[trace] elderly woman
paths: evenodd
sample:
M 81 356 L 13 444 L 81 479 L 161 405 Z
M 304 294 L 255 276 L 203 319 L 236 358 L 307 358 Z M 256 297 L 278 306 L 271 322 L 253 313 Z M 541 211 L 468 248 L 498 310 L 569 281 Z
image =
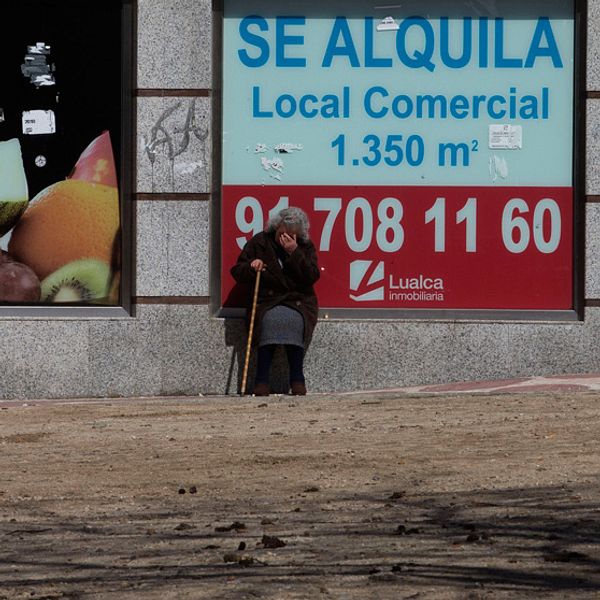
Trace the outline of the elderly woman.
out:
M 303 369 L 304 353 L 311 339 L 318 315 L 318 304 L 313 285 L 320 277 L 315 247 L 308 237 L 309 222 L 305 213 L 300 208 L 292 207 L 282 210 L 268 222 L 265 230 L 248 241 L 230 272 L 238 283 L 253 284 L 257 271 L 261 271 L 261 276 L 252 342 L 258 345 L 258 355 L 254 394 L 258 396 L 265 396 L 270 393 L 269 378 L 271 364 L 276 345 L 284 345 L 288 360 L 291 391 L 292 395 L 305 395 L 306 391 Z

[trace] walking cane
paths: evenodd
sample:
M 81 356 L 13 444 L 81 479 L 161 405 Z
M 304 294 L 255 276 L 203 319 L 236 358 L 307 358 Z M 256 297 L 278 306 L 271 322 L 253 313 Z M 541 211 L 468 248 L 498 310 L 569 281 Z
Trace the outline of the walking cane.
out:
M 259 269 L 256 273 L 256 277 L 254 291 L 248 337 L 243 373 L 241 388 L 241 396 L 245 395 L 246 389 L 247 377 L 250 355 L 256 309 L 261 272 Z

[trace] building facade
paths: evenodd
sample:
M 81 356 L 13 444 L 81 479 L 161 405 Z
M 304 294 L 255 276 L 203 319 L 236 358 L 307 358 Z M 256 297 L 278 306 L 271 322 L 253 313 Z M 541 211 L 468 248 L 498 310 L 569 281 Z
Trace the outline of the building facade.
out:
M 235 236 L 251 234 L 257 218 L 250 200 L 236 221 L 226 200 L 232 189 L 239 199 L 251 198 L 265 186 L 274 194 L 270 209 L 298 183 L 291 174 L 288 189 L 271 155 L 242 182 L 243 160 L 228 152 L 237 133 L 244 128 L 243 106 L 254 101 L 254 125 L 261 128 L 266 119 L 268 82 L 292 76 L 284 69 L 310 66 L 312 54 L 302 55 L 303 44 L 315 39 L 316 2 L 295 3 L 293 10 L 281 4 L 281 28 L 270 15 L 256 21 L 265 2 L 249 3 L 244 14 L 233 0 L 139 0 L 114 3 L 116 18 L 106 26 L 122 26 L 121 77 L 120 122 L 114 126 L 120 201 L 120 291 L 112 301 L 92 304 L 4 302 L 0 314 L 0 396 L 4 398 L 234 394 L 238 391 L 245 349 L 245 328 L 235 302 L 228 307 L 227 264 L 236 253 Z M 316 203 L 314 233 L 322 251 L 324 270 L 319 296 L 326 299 L 305 364 L 309 391 L 344 391 L 518 376 L 594 372 L 600 369 L 600 48 L 600 1 L 573 2 L 566 14 L 546 15 L 548 3 L 530 2 L 531 44 L 522 55 L 523 81 L 540 76 L 537 121 L 531 126 L 517 115 L 491 113 L 484 132 L 499 136 L 496 147 L 485 136 L 485 185 L 466 168 L 456 174 L 422 169 L 434 192 L 425 208 L 432 209 L 446 186 L 502 189 L 503 156 L 521 156 L 495 125 L 524 126 L 513 131 L 530 175 L 505 182 L 514 189 L 546 186 L 557 190 L 556 201 L 503 208 L 516 232 L 502 233 L 512 264 L 486 279 L 486 273 L 505 261 L 499 250 L 489 250 L 488 262 L 455 284 L 455 289 L 470 281 L 467 297 L 452 298 L 447 283 L 462 261 L 460 254 L 448 259 L 445 275 L 436 275 L 434 249 L 422 267 L 394 271 L 394 233 L 383 233 L 377 238 L 385 253 L 365 254 L 359 244 L 364 241 L 369 200 L 367 187 L 382 183 L 392 189 L 394 174 L 367 169 L 369 158 L 353 173 L 322 174 L 311 200 L 346 179 L 365 203 L 355 202 L 363 229 L 352 230 L 355 254 L 329 256 Z M 351 21 L 335 21 L 342 13 L 322 9 L 333 25 L 323 39 L 329 54 L 318 63 L 328 73 L 308 72 L 307 78 L 330 76 L 341 103 L 357 92 L 352 81 L 363 80 L 373 99 L 368 116 L 346 115 L 347 132 L 384 108 L 388 61 L 415 60 L 396 43 L 397 54 L 389 57 L 380 46 L 365 50 L 365 39 L 352 45 L 348 36 L 358 31 Z M 483 35 L 499 35 L 500 19 L 524 19 L 519 13 L 504 14 L 499 2 L 458 2 L 460 11 L 447 13 L 463 27 L 477 23 L 470 40 L 483 48 Z M 351 275 L 337 298 L 338 279 L 326 277 L 343 261 L 340 277 L 347 277 L 349 264 L 366 265 L 365 258 L 376 262 L 386 274 L 385 303 L 376 294 L 361 304 Z M 392 6 L 364 22 L 366 40 L 390 16 L 397 31 L 417 29 L 427 37 L 429 24 L 408 21 Z M 508 33 L 500 56 L 490 49 L 493 64 L 479 51 L 474 69 L 496 68 L 489 80 L 511 73 L 519 50 L 507 47 Z M 466 60 L 464 30 L 462 47 L 448 43 L 446 63 L 458 72 Z M 340 155 L 341 137 L 330 137 L 327 150 L 340 168 L 360 159 Z M 455 115 L 456 126 L 469 129 L 473 114 L 463 119 L 464 101 L 450 99 L 447 109 Z M 321 126 L 312 97 L 303 102 L 308 117 L 299 124 L 313 132 Z M 296 138 L 281 138 L 286 161 L 295 150 L 306 152 Z M 518 247 L 525 235 L 540 252 L 539 263 Z M 289 98 L 278 105 L 283 114 L 275 128 L 293 121 Z M 465 97 L 482 96 L 472 75 L 465 74 Z M 357 75 L 351 80 L 331 67 L 345 60 Z M 413 65 L 411 74 L 445 78 L 442 64 L 436 73 Z M 535 159 L 526 146 L 540 128 L 543 133 Z M 425 139 L 440 126 L 434 117 L 414 139 Z M 394 139 L 388 137 L 388 164 L 399 161 Z M 395 195 L 378 218 L 395 218 Z M 506 78 L 506 106 L 519 101 Z M 562 218 L 561 254 L 552 219 Z M 452 205 L 461 210 L 474 193 L 468 190 Z M 20 251 L 16 227 L 5 249 Z M 541 164 L 545 152 L 557 147 L 555 163 Z M 97 114 L 111 93 L 98 88 Z M 414 169 L 400 185 L 421 185 Z M 407 83 L 402 92 L 414 99 L 421 90 Z M 285 374 L 280 366 L 274 376 L 280 389 L 284 388 Z M 419 227 L 437 227 L 435 211 Z M 263 73 L 261 59 L 273 61 L 274 72 Z M 449 302 L 435 305 L 433 295 L 444 292 Z M 389 110 L 407 110 L 407 100 L 389 106 Z M 254 161 L 261 148 L 242 148 Z M 550 95 L 548 114 L 543 116 L 544 94 Z M 60 59 L 56 58 L 56 84 L 60 85 Z M 56 103 L 57 124 L 65 105 Z M 524 274 L 509 271 L 520 261 Z M 234 64 L 243 55 L 251 65 Z M 417 147 L 412 160 L 421 166 Z M 249 66 L 247 81 L 239 74 Z

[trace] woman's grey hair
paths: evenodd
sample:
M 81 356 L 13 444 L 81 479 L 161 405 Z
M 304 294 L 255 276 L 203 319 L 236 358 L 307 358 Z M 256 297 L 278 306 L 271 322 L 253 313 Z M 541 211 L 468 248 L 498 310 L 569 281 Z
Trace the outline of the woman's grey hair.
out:
M 305 241 L 309 239 L 308 232 L 310 226 L 307 215 L 304 211 L 296 207 L 289 207 L 282 210 L 271 218 L 269 220 L 264 230 L 270 233 L 276 231 L 282 224 L 288 229 L 295 231 L 300 239 Z

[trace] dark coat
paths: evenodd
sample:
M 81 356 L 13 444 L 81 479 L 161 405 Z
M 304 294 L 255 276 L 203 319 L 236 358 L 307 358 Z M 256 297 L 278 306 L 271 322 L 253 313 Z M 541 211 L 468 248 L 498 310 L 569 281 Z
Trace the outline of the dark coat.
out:
M 248 241 L 235 264 L 231 269 L 231 274 L 238 283 L 247 284 L 250 290 L 249 307 L 251 307 L 256 273 L 249 265 L 255 259 L 261 259 L 267 268 L 261 275 L 253 334 L 253 343 L 256 344 L 260 338 L 260 333 L 263 316 L 270 309 L 277 305 L 283 305 L 298 310 L 304 318 L 304 339 L 305 349 L 309 345 L 318 316 L 318 304 L 313 285 L 320 277 L 315 246 L 310 240 L 305 241 L 298 239 L 298 245 L 292 254 L 283 256 L 283 268 L 278 261 L 274 234 L 261 232 Z M 250 308 L 247 309 L 247 319 L 250 319 Z

